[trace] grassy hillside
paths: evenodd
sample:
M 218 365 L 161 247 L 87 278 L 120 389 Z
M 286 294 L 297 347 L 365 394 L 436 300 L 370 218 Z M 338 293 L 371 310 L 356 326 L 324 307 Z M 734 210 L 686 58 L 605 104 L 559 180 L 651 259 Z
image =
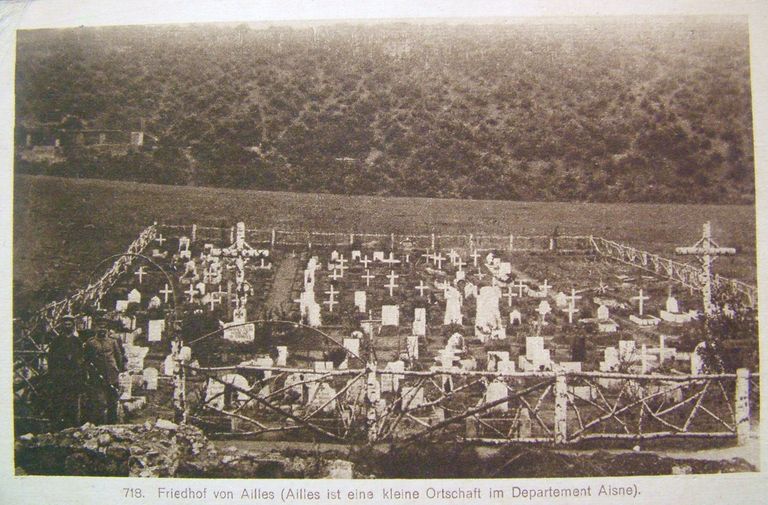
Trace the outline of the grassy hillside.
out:
M 189 185 L 358 194 L 559 201 L 750 203 L 754 198 L 748 29 L 746 22 L 690 18 L 606 19 L 570 24 L 446 25 L 385 24 L 364 26 L 329 24 L 312 27 L 182 26 L 85 28 L 18 33 L 17 96 L 17 148 L 22 148 L 28 130 L 47 121 L 50 128 L 144 129 L 158 137 L 157 149 L 125 154 L 63 145 L 64 162 L 49 164 L 17 161 L 17 171 Z
M 714 236 L 721 244 L 740 248 L 738 257 L 718 259 L 717 272 L 755 283 L 755 214 L 752 206 L 535 203 L 325 195 L 183 187 L 22 175 L 16 177 L 14 188 L 14 281 L 16 298 L 34 296 L 44 301 L 84 282 L 95 265 L 104 257 L 123 251 L 144 226 L 156 220 L 160 222 L 228 226 L 241 219 L 250 228 L 276 228 L 293 230 L 428 233 L 547 234 L 559 225 L 562 234 L 595 234 L 670 256 L 675 246 L 691 244 L 699 238 L 702 221 L 712 220 Z

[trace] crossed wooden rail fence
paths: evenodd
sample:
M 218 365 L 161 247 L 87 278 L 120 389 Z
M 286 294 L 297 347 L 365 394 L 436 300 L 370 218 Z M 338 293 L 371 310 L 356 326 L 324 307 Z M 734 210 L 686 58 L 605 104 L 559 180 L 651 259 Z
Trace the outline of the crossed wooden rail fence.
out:
M 733 438 L 743 444 L 750 434 L 750 415 L 756 402 L 755 379 L 745 368 L 734 374 L 700 375 L 643 375 L 595 372 L 527 372 L 509 373 L 449 370 L 415 371 L 388 371 L 371 368 L 317 371 L 309 369 L 247 366 L 205 368 L 183 364 L 179 370 L 185 394 L 175 394 L 187 420 L 220 437 L 281 437 L 291 440 L 309 436 L 319 440 L 350 443 L 360 442 L 405 444 L 432 437 L 489 443 L 533 443 L 574 444 L 590 440 L 648 440 L 666 438 Z M 234 382 L 235 375 L 250 378 L 248 385 Z M 220 386 L 212 395 L 211 382 Z

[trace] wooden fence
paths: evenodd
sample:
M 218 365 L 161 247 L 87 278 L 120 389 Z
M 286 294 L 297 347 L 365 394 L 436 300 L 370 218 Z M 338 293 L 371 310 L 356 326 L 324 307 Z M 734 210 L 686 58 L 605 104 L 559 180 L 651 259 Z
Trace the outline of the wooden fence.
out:
M 287 440 L 310 439 L 350 443 L 360 442 L 405 444 L 430 437 L 490 443 L 550 443 L 564 446 L 592 440 L 649 440 L 667 438 L 734 439 L 742 445 L 750 435 L 750 413 L 756 411 L 755 392 L 750 391 L 752 375 L 744 368 L 733 374 L 703 375 L 645 375 L 593 372 L 530 372 L 508 373 L 444 369 L 428 371 L 385 371 L 370 367 L 345 370 L 318 370 L 278 367 L 245 366 L 206 368 L 180 364 L 178 384 L 184 384 L 183 405 L 186 419 L 218 437 L 256 437 L 279 434 Z

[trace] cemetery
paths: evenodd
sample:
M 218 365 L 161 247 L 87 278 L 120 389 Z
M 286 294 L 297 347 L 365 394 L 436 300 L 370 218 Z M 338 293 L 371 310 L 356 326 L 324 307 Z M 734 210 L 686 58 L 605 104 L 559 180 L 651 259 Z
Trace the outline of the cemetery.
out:
M 714 369 L 701 336 L 704 319 L 736 307 L 719 307 L 713 300 L 713 292 L 727 288 L 753 318 L 756 288 L 713 273 L 713 259 L 737 251 L 715 244 L 708 222 L 698 244 L 669 252 L 680 257 L 672 260 L 599 237 L 577 236 L 402 235 L 251 230 L 242 222 L 226 228 L 153 223 L 126 250 L 104 260 L 107 272 L 95 271 L 87 286 L 66 299 L 48 304 L 17 329 L 14 341 L 16 430 L 21 433 L 44 430 L 44 415 L 36 410 L 35 376 L 46 371 L 46 334 L 65 313 L 76 316 L 78 328 L 86 331 L 98 320 L 107 320 L 126 351 L 127 369 L 120 377 L 120 414 L 126 423 L 162 418 L 201 429 L 210 438 L 407 444 L 427 438 L 483 443 L 572 444 L 669 439 L 733 440 L 743 443 L 758 420 L 759 372 L 742 360 L 734 370 Z

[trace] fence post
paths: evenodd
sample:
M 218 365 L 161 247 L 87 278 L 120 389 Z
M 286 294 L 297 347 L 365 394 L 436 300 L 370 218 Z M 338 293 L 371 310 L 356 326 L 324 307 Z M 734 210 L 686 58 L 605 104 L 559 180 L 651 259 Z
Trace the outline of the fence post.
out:
M 736 379 L 734 400 L 735 404 L 734 410 L 735 424 L 738 445 L 743 445 L 747 443 L 750 435 L 750 424 L 749 383 L 750 371 L 745 368 L 741 368 L 736 371 Z
M 271 247 L 274 248 L 276 241 L 276 230 L 273 228 L 271 231 Z
M 375 364 L 369 363 L 366 366 L 368 372 L 367 376 L 365 401 L 366 409 L 366 414 L 367 436 L 369 443 L 376 443 L 378 436 L 378 417 L 376 407 L 379 400 L 379 390 L 376 386 L 378 383 L 375 370 Z
M 234 232 L 235 228 L 233 227 L 231 227 L 230 230 L 230 243 L 234 243 Z
M 198 225 L 194 224 L 192 225 L 191 236 L 191 242 L 196 242 L 197 226 Z
M 350 233 L 349 238 L 349 242 L 350 246 L 354 244 L 354 234 L 352 233 Z
M 469 234 L 469 249 L 470 251 L 474 249 L 473 244 L 474 246 L 474 239 L 473 234 Z
M 390 250 L 394 250 L 395 238 L 395 237 L 394 233 L 391 233 L 390 237 L 390 241 L 391 245 Z
M 567 438 L 567 405 L 568 401 L 567 388 L 567 377 L 565 373 L 558 371 L 555 378 L 555 399 L 554 422 L 554 442 L 557 444 L 562 444 L 566 442 Z
M 431 235 L 431 248 L 434 252 L 435 248 L 435 235 L 433 232 Z
M 509 237 L 509 250 L 512 251 L 514 250 L 514 238 L 513 234 L 510 234 Z

